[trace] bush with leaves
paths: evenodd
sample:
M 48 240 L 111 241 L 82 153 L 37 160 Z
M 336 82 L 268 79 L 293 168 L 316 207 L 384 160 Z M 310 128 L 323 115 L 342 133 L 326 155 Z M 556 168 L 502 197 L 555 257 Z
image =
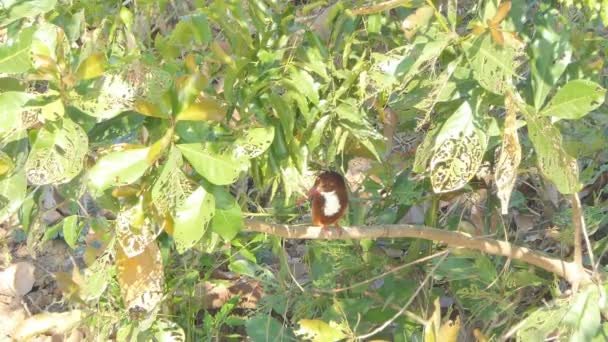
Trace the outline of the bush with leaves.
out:
M 85 313 L 80 322 L 92 336 L 122 340 L 141 338 L 237 339 L 246 334 L 255 341 L 308 339 L 323 341 L 384 336 L 388 340 L 452 340 L 474 336 L 478 339 L 515 337 L 528 341 L 559 335 L 578 342 L 602 337 L 608 326 L 600 320 L 606 313 L 603 255 L 606 249 L 606 120 L 604 55 L 608 48 L 600 17 L 557 2 L 497 1 L 386 1 L 359 8 L 357 2 L 195 1 L 82 2 L 14 0 L 0 8 L 0 220 L 14 234 L 25 231 L 30 251 L 44 250 L 46 242 L 61 235 L 85 266 L 74 271 L 65 294 Z M 277 236 L 246 233 L 252 223 L 246 216 L 265 216 L 273 223 L 301 222 L 302 211 L 295 204 L 310 171 L 330 168 L 353 172 L 355 162 L 364 160 L 366 177 L 352 190 L 347 226 L 392 225 L 410 221 L 417 209 L 425 214 L 417 223 L 459 233 L 460 241 L 493 237 L 474 251 L 455 248 L 453 240 L 436 239 L 423 228 L 407 239 L 286 242 Z M 547 251 L 554 265 L 562 260 L 580 274 L 560 273 L 528 259 L 525 248 L 509 251 L 490 249 L 496 239 Z M 562 229 L 556 242 L 548 245 L 517 231 L 523 216 L 542 211 L 535 228 L 543 233 L 549 222 Z M 572 252 L 573 262 L 555 248 Z M 305 268 L 303 275 L 294 274 L 296 266 Z M 294 264 L 293 251 L 302 259 Z

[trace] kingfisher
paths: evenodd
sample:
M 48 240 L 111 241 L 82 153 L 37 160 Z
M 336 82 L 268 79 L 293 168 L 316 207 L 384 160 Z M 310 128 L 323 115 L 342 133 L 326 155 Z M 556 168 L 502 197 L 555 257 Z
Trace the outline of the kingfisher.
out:
M 324 228 L 328 226 L 334 225 L 338 227 L 338 223 L 345 214 L 348 206 L 348 194 L 344 177 L 339 173 L 332 171 L 324 171 L 317 176 L 313 187 L 309 191 L 308 195 L 312 203 L 312 217 L 313 225 Z

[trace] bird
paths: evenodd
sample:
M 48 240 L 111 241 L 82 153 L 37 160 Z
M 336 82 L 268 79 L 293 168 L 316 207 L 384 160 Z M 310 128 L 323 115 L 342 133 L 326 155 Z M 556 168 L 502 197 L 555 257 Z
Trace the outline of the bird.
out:
M 338 223 L 345 214 L 348 206 L 348 196 L 345 179 L 342 175 L 333 171 L 323 171 L 317 177 L 313 186 L 308 193 L 312 206 L 312 222 L 314 226 L 319 226 L 323 228 L 333 225 L 339 227 Z

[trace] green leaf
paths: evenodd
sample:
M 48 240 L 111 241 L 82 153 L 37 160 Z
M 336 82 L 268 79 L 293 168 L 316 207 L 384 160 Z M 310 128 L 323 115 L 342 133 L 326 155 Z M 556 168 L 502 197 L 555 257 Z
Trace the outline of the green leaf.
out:
M 279 321 L 268 314 L 259 314 L 249 319 L 246 324 L 246 331 L 248 336 L 255 342 L 260 342 L 283 341 L 289 340 L 288 337 L 290 335 Z
M 85 80 L 95 78 L 103 75 L 105 70 L 106 58 L 103 53 L 94 53 L 87 57 L 78 67 L 76 73 L 76 77 L 80 80 Z
M 138 133 L 144 122 L 144 117 L 132 112 L 128 112 L 104 121 L 95 125 L 88 133 L 91 147 L 108 146 L 117 143 L 134 143 L 138 137 Z
M 452 191 L 462 188 L 477 172 L 481 165 L 488 141 L 487 135 L 485 134 L 484 123 L 480 118 L 479 107 L 479 97 L 464 101 L 442 126 L 434 141 L 433 155 L 430 161 L 431 177 L 431 183 L 435 192 L 439 193 Z
M 76 247 L 81 230 L 78 224 L 78 215 L 72 215 L 67 217 L 63 221 L 63 235 L 66 242 L 73 250 Z
M 0 179 L 0 222 L 4 222 L 20 208 L 25 198 L 26 194 L 27 184 L 25 170 L 22 168 L 8 177 Z
M 150 147 L 113 152 L 100 158 L 94 166 L 88 171 L 89 183 L 89 187 L 93 193 L 98 194 L 113 186 L 118 186 L 130 184 L 136 181 L 143 175 L 149 166 L 147 159 Z
M 530 45 L 530 60 L 531 82 L 533 105 L 537 111 L 542 108 L 546 98 L 553 87 L 558 81 L 568 65 L 571 61 L 572 53 L 572 47 L 570 43 L 570 34 L 568 30 L 564 28 L 562 23 L 558 22 L 562 18 L 557 10 L 552 10 L 542 14 L 536 27 L 536 33 L 534 39 Z
M 274 140 L 274 126 L 269 126 L 267 127 L 251 128 L 243 132 L 242 135 L 237 138 L 235 142 L 235 157 L 238 158 L 245 157 L 250 159 L 258 157 L 268 149 Z
M 176 213 L 174 217 L 174 226 L 173 237 L 175 241 L 177 251 L 181 254 L 189 249 L 200 240 L 206 231 L 208 225 L 215 213 L 215 200 L 213 194 L 207 192 L 203 187 L 199 187 L 189 196 L 181 206 L 176 209 Z
M 500 46 L 493 42 L 489 32 L 471 40 L 466 40 L 462 43 L 469 62 L 469 66 L 472 70 L 475 78 L 482 87 L 494 93 L 503 94 L 507 86 L 512 83 L 512 78 L 515 74 L 514 70 L 515 64 L 515 52 L 509 45 Z
M 238 178 L 241 172 L 247 169 L 248 164 L 246 160 L 239 159 L 235 158 L 231 150 L 220 152 L 217 147 L 211 144 L 200 144 L 181 144 L 175 145 L 180 149 L 182 153 L 198 173 L 210 182 L 216 185 L 226 185 L 234 183 Z
M 573 303 L 564 318 L 564 322 L 572 329 L 572 333 L 570 337 L 570 342 L 590 341 L 596 334 L 600 328 L 601 318 L 600 308 L 599 304 L 600 300 L 600 295 L 596 286 L 592 286 L 577 295 Z
M 2 2 L 2 9 L 5 11 L 0 18 L 0 26 L 5 26 L 16 20 L 23 18 L 34 17 L 40 14 L 46 13 L 54 8 L 57 1 L 55 0 L 6 0 Z
M 299 92 L 305 96 L 308 100 L 314 104 L 319 104 L 319 96 L 316 83 L 310 74 L 303 70 L 293 68 L 289 73 L 289 78 L 284 81 L 290 88 Z
M 526 115 L 529 137 L 536 151 L 539 168 L 545 177 L 555 184 L 559 192 L 563 194 L 571 194 L 580 190 L 581 186 L 579 179 L 579 172 L 577 160 L 568 154 L 563 148 L 562 137 L 560 131 L 551 123 L 549 118 L 530 114 Z
M 0 73 L 13 74 L 22 73 L 27 71 L 32 67 L 31 60 L 29 55 L 30 53 L 33 36 L 35 29 L 33 26 L 22 30 L 16 40 L 11 45 L 5 44 L 0 47 Z
M 11 92 L 5 92 L 0 94 L 0 118 L 3 118 L 0 121 L 0 142 L 6 143 L 18 137 L 17 133 L 24 131 L 28 127 L 22 123 L 22 113 L 27 102 L 33 98 L 31 94 L 20 92 Z
M 77 124 L 66 117 L 56 122 L 49 122 L 39 131 L 27 160 L 25 167 L 28 180 L 33 184 L 39 185 L 52 184 L 60 184 L 67 183 L 79 174 L 83 168 L 86 155 L 88 152 L 88 138 L 84 130 Z
M 596 83 L 588 80 L 574 80 L 569 82 L 559 89 L 555 95 L 550 101 L 548 105 L 540 112 L 541 115 L 548 116 L 552 116 L 563 119 L 578 119 L 584 116 L 591 111 L 599 107 L 604 101 L 606 90 Z
M 187 177 L 181 169 L 183 162 L 182 155 L 176 148 L 172 148 L 169 153 L 167 158 L 152 188 L 151 193 L 152 200 L 155 206 L 161 214 L 169 213 L 173 214 L 176 208 L 182 206 L 197 187 L 197 185 Z
M 215 214 L 211 223 L 211 228 L 226 241 L 232 240 L 244 226 L 243 214 L 240 207 L 232 195 L 222 187 L 216 187 L 213 193 L 214 193 L 216 204 Z
M 339 325 L 334 322 L 327 323 L 321 320 L 316 319 L 312 320 L 308 319 L 302 319 L 298 321 L 300 328 L 293 332 L 298 336 L 305 338 L 314 342 L 335 341 L 341 340 L 347 337 L 347 336 Z

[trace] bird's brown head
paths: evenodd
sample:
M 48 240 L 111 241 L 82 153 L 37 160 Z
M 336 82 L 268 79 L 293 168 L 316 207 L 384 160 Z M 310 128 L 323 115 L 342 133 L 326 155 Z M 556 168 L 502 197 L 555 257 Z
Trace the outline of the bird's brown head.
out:
M 311 191 L 314 193 L 322 192 L 341 191 L 346 190 L 345 182 L 343 176 L 336 172 L 332 171 L 324 171 L 318 175 L 318 176 Z

